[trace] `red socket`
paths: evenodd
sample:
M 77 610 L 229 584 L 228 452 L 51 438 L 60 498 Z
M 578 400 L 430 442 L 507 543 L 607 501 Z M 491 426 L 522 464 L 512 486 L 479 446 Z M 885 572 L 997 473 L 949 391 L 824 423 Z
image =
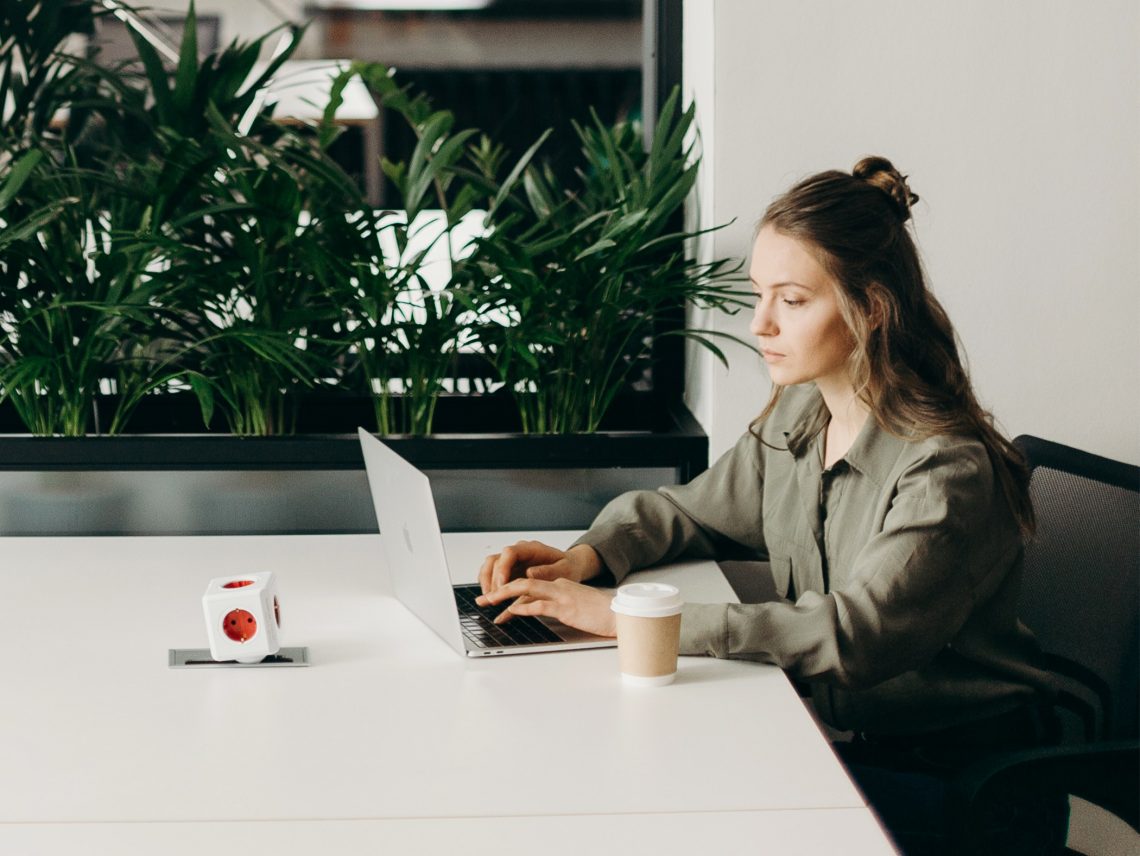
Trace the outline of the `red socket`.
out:
M 228 638 L 236 642 L 244 643 L 253 638 L 257 632 L 257 620 L 251 613 L 243 609 L 235 609 L 227 613 L 223 620 L 223 631 Z

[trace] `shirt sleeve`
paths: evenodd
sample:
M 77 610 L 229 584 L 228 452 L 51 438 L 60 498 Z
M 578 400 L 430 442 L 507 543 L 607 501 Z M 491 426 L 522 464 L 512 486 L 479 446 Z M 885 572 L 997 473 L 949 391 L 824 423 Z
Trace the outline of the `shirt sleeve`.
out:
M 851 689 L 863 689 L 928 662 L 956 636 L 976 603 L 991 596 L 1014 564 L 1022 545 L 983 446 L 971 444 L 934 450 L 908 467 L 899 479 L 881 529 L 870 537 L 841 586 L 825 594 L 806 592 L 794 603 L 686 605 L 682 618 L 681 653 L 755 659 L 775 664 L 802 679 L 822 680 Z
M 762 527 L 763 456 L 759 439 L 747 432 L 737 443 L 710 468 L 686 485 L 666 487 L 655 491 L 634 491 L 619 496 L 605 507 L 589 529 L 576 543 L 593 546 L 606 566 L 618 582 L 631 571 L 682 557 L 715 557 L 730 552 L 762 555 L 765 550 Z

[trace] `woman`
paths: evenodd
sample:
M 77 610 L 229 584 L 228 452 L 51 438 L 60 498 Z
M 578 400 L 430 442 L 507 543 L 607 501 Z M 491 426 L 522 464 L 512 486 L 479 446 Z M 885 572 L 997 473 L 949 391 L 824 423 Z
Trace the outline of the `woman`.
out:
M 926 286 L 917 251 L 906 225 L 916 197 L 890 161 L 872 156 L 857 164 L 852 174 L 830 171 L 809 177 L 772 202 L 759 225 L 750 271 L 757 302 L 751 325 L 775 387 L 769 404 L 733 449 L 689 485 L 629 493 L 609 503 L 587 533 L 565 553 L 535 542 L 520 543 L 488 558 L 480 571 L 484 605 L 514 600 L 499 617 L 543 614 L 603 635 L 615 635 L 608 595 L 582 582 L 621 580 L 629 571 L 678 558 L 739 556 L 742 552 L 769 559 L 780 600 L 761 604 L 687 605 L 682 617 L 681 654 L 753 658 L 780 666 L 807 689 L 818 716 L 835 729 L 855 734 L 846 757 L 878 764 L 954 766 L 998 743 L 1039 740 L 1038 703 L 1049 696 L 1048 678 L 1031 665 L 1035 641 L 1015 617 L 1024 535 L 1034 527 L 1025 470 L 1016 449 L 995 430 L 971 389 L 946 313 Z

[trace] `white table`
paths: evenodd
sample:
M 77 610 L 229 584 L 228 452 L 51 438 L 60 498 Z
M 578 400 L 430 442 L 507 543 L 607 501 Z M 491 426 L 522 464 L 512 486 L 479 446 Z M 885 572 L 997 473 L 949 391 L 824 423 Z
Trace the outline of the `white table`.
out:
M 279 853 L 356 852 L 532 852 L 578 853 L 597 848 L 598 837 L 647 841 L 663 853 L 732 852 L 746 841 L 769 842 L 773 853 L 892 853 L 888 842 L 779 669 L 756 664 L 684 657 L 675 685 L 642 690 L 621 685 L 613 649 L 473 660 L 459 657 L 388 595 L 377 536 L 0 538 L 0 646 L 6 661 L 5 693 L 0 708 L 0 853 L 201 853 L 221 842 L 273 847 Z M 169 669 L 167 648 L 205 646 L 199 599 L 209 577 L 272 569 L 278 574 L 285 645 L 309 645 L 313 666 L 299 669 Z M 446 538 L 456 576 L 474 577 L 479 557 L 516 536 L 459 535 Z M 671 573 L 695 581 L 686 593 L 727 591 L 714 564 Z M 573 534 L 549 533 L 546 540 L 567 542 Z

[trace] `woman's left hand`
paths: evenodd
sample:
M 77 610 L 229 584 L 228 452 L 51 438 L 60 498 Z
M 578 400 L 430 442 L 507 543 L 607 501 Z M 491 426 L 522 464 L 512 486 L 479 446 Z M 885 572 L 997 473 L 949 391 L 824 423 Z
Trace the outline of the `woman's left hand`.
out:
M 569 626 L 600 636 L 616 637 L 616 619 L 610 608 L 613 594 L 563 578 L 551 581 L 525 578 L 518 578 L 478 598 L 479 605 L 496 605 L 513 598 L 513 602 L 495 618 L 495 623 L 502 623 L 517 615 L 542 616 L 555 619 Z

